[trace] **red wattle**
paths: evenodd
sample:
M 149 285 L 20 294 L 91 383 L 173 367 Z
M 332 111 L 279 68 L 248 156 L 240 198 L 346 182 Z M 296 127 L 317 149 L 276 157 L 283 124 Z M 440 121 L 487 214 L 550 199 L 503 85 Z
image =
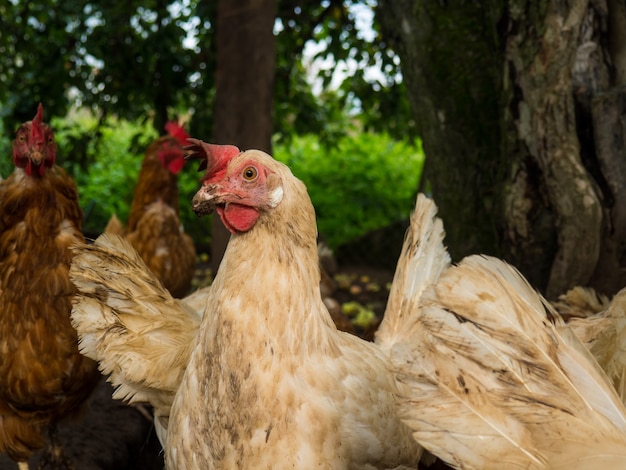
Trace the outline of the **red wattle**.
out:
M 255 224 L 259 216 L 258 210 L 253 207 L 230 203 L 224 209 L 218 208 L 218 213 L 227 229 L 232 233 L 245 232 L 251 229 Z
M 176 158 L 169 163 L 168 165 L 168 169 L 172 174 L 176 174 L 180 172 L 182 169 L 184 165 L 185 161 L 183 157 L 179 157 L 181 158 Z

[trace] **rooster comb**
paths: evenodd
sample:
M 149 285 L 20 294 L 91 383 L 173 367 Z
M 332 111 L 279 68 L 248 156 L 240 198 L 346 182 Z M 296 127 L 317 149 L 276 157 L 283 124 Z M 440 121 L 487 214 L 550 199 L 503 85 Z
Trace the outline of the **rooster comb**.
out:
M 167 133 L 171 136 L 177 139 L 181 145 L 184 145 L 186 141 L 189 137 L 189 134 L 185 131 L 184 127 L 179 124 L 175 121 L 168 121 L 164 126 Z
M 191 145 L 186 146 L 185 150 L 189 152 L 185 158 L 188 159 L 197 159 L 202 160 L 197 171 L 206 171 L 204 179 L 208 178 L 212 174 L 226 167 L 230 160 L 241 153 L 238 147 L 231 145 L 225 145 L 209 144 L 198 139 L 188 138 L 187 140 Z
M 36 115 L 35 116 L 32 121 L 34 124 L 38 125 L 42 125 L 43 123 L 43 106 L 41 102 L 40 102 L 38 106 Z
M 36 115 L 34 117 L 31 122 L 31 131 L 33 135 L 38 141 L 42 141 L 44 137 L 44 133 L 43 110 L 43 106 L 41 101 L 38 106 Z

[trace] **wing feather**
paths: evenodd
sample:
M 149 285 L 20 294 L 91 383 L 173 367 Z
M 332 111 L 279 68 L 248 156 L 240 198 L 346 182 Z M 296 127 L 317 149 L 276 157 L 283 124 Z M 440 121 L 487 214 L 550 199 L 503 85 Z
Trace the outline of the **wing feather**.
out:
M 413 323 L 411 330 L 413 341 L 396 344 L 391 357 L 400 379 L 411 391 L 399 401 L 401 414 L 414 431 L 416 439 L 432 452 L 459 468 L 567 468 L 567 463 L 580 462 L 575 468 L 586 468 L 584 463 L 623 466 L 626 456 L 626 410 L 603 372 L 590 354 L 549 305 L 514 268 L 495 258 L 472 256 L 444 272 L 436 284 L 426 289 L 422 295 L 418 322 Z
M 113 397 L 131 402 L 149 402 L 155 409 L 155 416 L 166 422 L 172 400 L 184 373 L 202 314 L 180 300 L 174 299 L 153 274 L 128 242 L 116 235 L 103 234 L 91 245 L 76 247 L 70 275 L 78 290 L 72 310 L 72 322 L 80 337 L 79 346 L 82 353 L 98 362 L 101 370 L 116 388 Z

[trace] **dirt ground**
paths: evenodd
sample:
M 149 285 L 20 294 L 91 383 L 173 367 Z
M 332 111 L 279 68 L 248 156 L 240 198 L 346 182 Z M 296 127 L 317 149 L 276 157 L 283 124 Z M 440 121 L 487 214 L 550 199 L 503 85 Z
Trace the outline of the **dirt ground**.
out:
M 341 307 L 342 320 L 350 323 L 353 328 L 353 333 L 368 340 L 372 340 L 378 325 L 382 319 L 385 310 L 393 273 L 386 270 L 363 266 L 352 265 L 339 268 L 332 277 L 335 283 L 335 288 L 330 296 L 336 300 Z
M 151 418 L 145 415 L 136 407 L 128 406 L 117 400 L 111 399 L 112 387 L 103 379 L 86 405 L 84 413 L 80 419 L 64 422 L 59 429 L 59 440 L 63 448 L 64 455 L 73 465 L 73 470 L 162 470 L 164 466 L 161 448 L 154 431 Z M 6 456 L 0 455 L 0 470 L 17 470 L 17 465 Z M 29 469 L 38 469 L 44 453 L 40 450 L 29 461 Z M 42 468 L 49 470 L 56 470 L 55 466 L 46 465 Z

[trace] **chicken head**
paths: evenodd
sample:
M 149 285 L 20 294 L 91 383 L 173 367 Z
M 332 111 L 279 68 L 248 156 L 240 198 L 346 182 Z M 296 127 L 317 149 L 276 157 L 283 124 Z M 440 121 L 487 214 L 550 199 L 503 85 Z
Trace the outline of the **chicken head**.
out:
M 185 160 L 184 158 L 185 154 L 183 147 L 188 135 L 182 126 L 171 120 L 164 126 L 169 136 L 165 136 L 155 142 L 157 148 L 156 153 L 162 165 L 171 173 L 175 175 L 181 171 L 184 165 Z
M 254 226 L 262 211 L 276 207 L 282 201 L 283 191 L 280 177 L 262 162 L 263 151 L 251 150 L 241 153 L 237 147 L 212 145 L 193 139 L 188 139 L 195 144 L 187 148 L 192 151 L 192 158 L 200 158 L 204 160 L 200 167 L 207 169 L 202 181 L 202 186 L 192 200 L 192 208 L 197 215 L 206 215 L 215 210 L 228 230 L 232 233 L 246 232 Z
M 23 168 L 28 176 L 43 176 L 45 172 L 46 168 L 50 168 L 55 164 L 56 150 L 56 145 L 53 132 L 50 126 L 43 122 L 43 107 L 40 102 L 35 117 L 31 120 L 21 125 L 18 129 L 13 144 L 13 157 L 14 163 L 18 168 Z

